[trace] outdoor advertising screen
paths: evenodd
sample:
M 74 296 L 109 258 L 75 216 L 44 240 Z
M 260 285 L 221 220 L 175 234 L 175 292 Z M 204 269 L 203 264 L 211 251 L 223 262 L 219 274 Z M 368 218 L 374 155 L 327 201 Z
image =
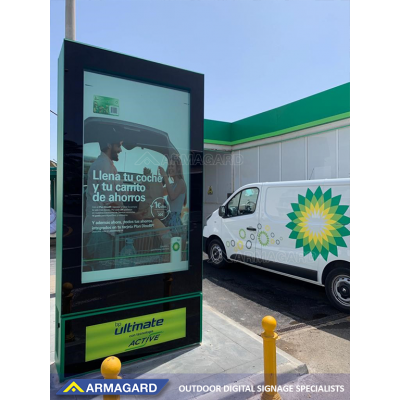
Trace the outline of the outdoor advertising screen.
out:
M 188 270 L 189 179 L 190 125 L 190 96 L 188 92 L 116 77 L 84 71 L 84 91 L 82 213 L 82 283 L 94 282 Z
M 204 78 L 201 74 L 66 40 L 60 53 L 58 77 L 58 103 L 57 244 L 54 359 L 60 379 L 99 369 L 104 358 L 113 354 L 124 363 L 192 345 L 201 341 L 202 269 L 203 136 L 204 130 Z

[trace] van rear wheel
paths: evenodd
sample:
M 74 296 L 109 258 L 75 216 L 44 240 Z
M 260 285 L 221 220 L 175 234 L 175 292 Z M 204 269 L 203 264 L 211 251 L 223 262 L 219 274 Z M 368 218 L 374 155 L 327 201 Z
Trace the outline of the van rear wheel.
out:
M 227 261 L 226 252 L 224 247 L 220 240 L 216 239 L 213 239 L 210 243 L 208 247 L 208 255 L 209 259 L 208 262 L 209 262 L 213 265 L 218 268 L 222 268 L 226 266 L 227 265 Z
M 328 298 L 333 306 L 342 311 L 349 312 L 350 310 L 350 269 L 342 267 L 338 267 L 331 271 L 328 275 L 325 282 L 325 290 Z

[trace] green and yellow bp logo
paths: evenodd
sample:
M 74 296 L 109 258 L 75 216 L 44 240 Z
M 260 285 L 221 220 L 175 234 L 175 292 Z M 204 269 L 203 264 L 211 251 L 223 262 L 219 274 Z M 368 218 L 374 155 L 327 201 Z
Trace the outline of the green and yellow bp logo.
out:
M 340 204 L 341 195 L 333 197 L 331 189 L 323 193 L 321 187 L 318 187 L 314 193 L 308 188 L 305 197 L 298 195 L 298 203 L 291 203 L 293 211 L 287 215 L 291 221 L 285 226 L 292 230 L 288 238 L 296 240 L 296 248 L 303 247 L 303 255 L 311 254 L 315 261 L 320 254 L 327 261 L 329 252 L 338 257 L 337 247 L 347 247 L 343 237 L 350 235 L 350 231 L 344 226 L 350 224 L 350 218 L 344 215 L 350 206 Z

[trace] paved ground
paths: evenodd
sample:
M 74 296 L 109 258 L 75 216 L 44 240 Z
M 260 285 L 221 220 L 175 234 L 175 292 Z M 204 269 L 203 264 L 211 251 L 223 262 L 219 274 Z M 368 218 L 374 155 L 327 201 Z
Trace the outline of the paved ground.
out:
M 275 317 L 278 323 L 277 328 L 280 338 L 277 343 L 278 347 L 305 363 L 308 367 L 310 372 L 323 373 L 349 373 L 350 357 L 350 320 L 349 315 L 340 312 L 331 306 L 326 297 L 324 288 L 311 284 L 247 266 L 239 263 L 230 263 L 228 268 L 218 269 L 203 261 L 203 292 L 205 302 L 213 306 L 220 312 L 257 334 L 261 333 L 261 320 L 266 315 L 271 315 Z
M 201 396 L 203 392 L 180 392 L 177 388 L 181 385 L 227 385 L 247 379 L 252 379 L 260 384 L 263 382 L 263 348 L 262 339 L 256 334 L 209 306 L 203 305 L 203 339 L 202 344 L 154 358 L 124 365 L 120 375 L 124 378 L 166 378 L 170 380 L 168 385 L 158 397 L 164 399 L 189 399 Z M 278 371 L 282 383 L 286 382 L 308 372 L 305 365 L 284 352 L 278 349 L 276 358 Z M 51 293 L 50 302 L 51 336 L 50 347 L 51 399 L 57 398 L 56 393 L 63 385 L 58 380 L 54 365 L 54 331 L 55 299 Z M 55 276 L 54 257 L 51 261 L 50 270 L 51 277 Z M 85 378 L 100 378 L 99 373 L 85 375 Z M 247 394 L 242 394 L 244 399 L 250 396 Z M 51 255 L 55 256 L 52 248 Z M 136 398 L 130 396 L 126 399 Z M 68 397 L 75 399 L 73 395 Z
M 306 363 L 310 373 L 345 374 L 350 374 L 350 328 L 349 317 L 340 320 L 331 322 L 317 327 L 310 327 L 288 332 L 280 335 L 277 346 L 291 355 Z
M 265 271 L 249 267 L 239 263 L 231 263 L 228 268 L 216 269 L 207 262 L 203 261 L 203 288 L 204 298 L 221 312 L 256 333 L 261 333 L 260 321 L 267 314 L 273 315 L 277 320 L 279 330 L 292 328 L 299 324 L 305 323 L 310 324 L 326 318 L 339 319 L 348 316 L 333 308 L 326 297 L 324 288 L 308 283 Z
M 120 374 L 124 379 L 144 378 L 166 378 L 171 380 L 163 391 L 161 399 L 184 399 L 194 398 L 194 394 L 190 392 L 180 392 L 178 389 L 180 385 L 220 385 L 231 384 L 251 377 L 261 384 L 263 380 L 263 362 L 262 339 L 250 331 L 206 305 L 203 309 L 203 339 L 202 344 L 154 358 L 124 365 Z M 278 372 L 285 378 L 286 382 L 308 372 L 306 366 L 278 349 L 277 354 L 277 364 Z M 52 347 L 54 343 L 54 327 L 52 331 L 51 358 L 51 398 L 56 399 L 56 392 L 64 385 L 59 383 L 54 369 Z M 85 378 L 100 378 L 99 373 L 85 375 Z M 51 299 L 52 309 L 54 314 L 54 299 Z M 205 393 L 196 392 L 196 397 Z M 54 325 L 54 315 L 50 316 Z M 130 396 L 126 399 L 136 398 Z
M 315 325 L 333 320 L 341 320 L 349 315 L 340 312 L 331 306 L 326 298 L 324 288 L 304 282 L 264 271 L 248 267 L 244 264 L 236 263 L 230 264 L 229 268 L 223 269 L 216 269 L 204 261 L 203 266 L 203 293 L 205 301 L 222 313 L 257 334 L 261 333 L 261 319 L 268 314 L 273 315 L 277 320 L 279 333 L 282 333 L 287 330 L 295 328 L 302 324 Z M 55 276 L 56 272 L 55 255 L 55 245 L 50 247 L 50 293 L 55 293 Z
M 226 269 L 219 270 L 204 262 L 203 267 L 203 286 L 204 302 L 220 312 L 258 335 L 262 332 L 260 322 L 265 315 L 273 315 L 277 320 L 280 339 L 276 344 L 279 348 L 305 363 L 311 373 L 349 373 L 350 367 L 350 325 L 349 316 L 338 311 L 329 304 L 323 288 L 310 284 L 264 271 L 254 269 L 238 263 L 232 264 Z M 50 292 L 54 297 L 55 287 L 55 246 L 50 246 Z
M 232 264 L 228 269 L 217 270 L 204 261 L 203 293 L 206 307 L 211 304 L 217 309 L 208 308 L 216 319 L 228 324 L 231 331 L 233 326 L 242 333 L 246 333 L 261 345 L 261 339 L 258 335 L 261 331 L 260 321 L 267 313 L 277 318 L 280 337 L 278 347 L 289 354 L 282 353 L 278 358 L 279 377 L 278 383 L 284 384 L 293 379 L 293 375 L 286 375 L 285 372 L 297 363 L 289 355 L 299 359 L 298 365 L 301 371 L 303 363 L 307 364 L 310 372 L 320 372 L 301 377 L 291 383 L 294 387 L 298 385 L 328 385 L 343 384 L 346 388 L 344 393 L 312 393 L 308 392 L 296 393 L 281 393 L 285 400 L 298 399 L 329 399 L 336 400 L 349 398 L 349 347 L 350 343 L 349 316 L 339 312 L 331 306 L 325 296 L 324 289 L 310 284 L 255 269 L 239 264 Z M 155 363 L 152 368 L 148 367 L 145 372 L 164 373 L 169 367 L 168 380 L 173 370 L 178 374 L 174 376 L 175 382 L 168 392 L 164 392 L 160 398 L 166 399 L 173 398 L 234 399 L 246 399 L 252 396 L 248 393 L 206 394 L 202 393 L 182 394 L 176 391 L 177 382 L 195 382 L 202 384 L 258 385 L 263 383 L 263 376 L 259 373 L 262 369 L 262 362 L 259 356 L 249 361 L 238 354 L 224 354 L 208 340 L 218 336 L 207 320 L 205 325 L 204 344 L 190 351 L 200 348 L 199 354 L 208 352 L 211 360 L 225 371 L 231 367 L 230 374 L 215 370 L 212 374 L 204 365 L 204 360 L 196 362 L 202 372 L 207 371 L 204 375 L 181 374 L 177 371 L 185 365 L 185 358 L 189 357 L 186 350 L 181 354 L 172 353 L 166 359 L 148 360 Z M 52 328 L 54 323 L 55 255 L 55 246 L 50 248 L 51 310 Z M 50 347 L 51 362 L 54 359 L 54 332 Z M 284 367 L 281 356 L 290 362 Z M 57 385 L 53 382 L 52 394 L 54 395 Z M 234 346 L 237 350 L 238 338 L 234 338 Z M 137 367 L 126 372 L 126 378 Z M 239 368 L 232 365 L 239 359 Z M 142 362 L 129 365 L 138 366 Z M 176 362 L 181 356 L 183 361 Z M 182 369 L 187 372 L 187 366 Z M 204 348 L 205 343 L 210 346 Z M 257 353 L 261 353 L 261 346 Z M 241 366 L 247 371 L 245 374 Z

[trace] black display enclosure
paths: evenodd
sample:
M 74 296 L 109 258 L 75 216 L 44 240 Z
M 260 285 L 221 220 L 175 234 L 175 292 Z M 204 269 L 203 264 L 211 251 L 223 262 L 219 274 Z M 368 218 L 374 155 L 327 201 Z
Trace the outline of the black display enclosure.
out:
M 62 202 L 62 215 L 58 211 L 57 224 L 62 223 L 62 240 L 57 237 L 57 246 L 62 246 L 62 252 L 57 248 L 57 257 L 61 256 L 61 268 L 57 267 L 58 274 L 56 291 L 60 295 L 64 289 L 57 312 L 59 318 L 140 303 L 153 302 L 158 299 L 168 299 L 202 292 L 202 218 L 203 184 L 202 163 L 203 153 L 204 89 L 204 75 L 74 42 L 65 40 L 59 62 L 63 72 L 59 74 L 59 88 L 63 93 L 63 103 L 59 104 L 59 118 L 62 124 L 63 142 L 57 144 L 62 147 L 59 153 L 57 180 L 61 188 L 58 200 Z M 189 188 L 188 261 L 190 265 L 186 271 L 168 273 L 98 282 L 82 283 L 81 273 L 82 231 L 82 205 L 84 104 L 84 72 L 91 72 L 183 91 L 190 93 L 190 143 Z M 79 368 L 75 365 L 70 372 L 79 373 Z M 66 357 L 66 369 L 69 362 Z

